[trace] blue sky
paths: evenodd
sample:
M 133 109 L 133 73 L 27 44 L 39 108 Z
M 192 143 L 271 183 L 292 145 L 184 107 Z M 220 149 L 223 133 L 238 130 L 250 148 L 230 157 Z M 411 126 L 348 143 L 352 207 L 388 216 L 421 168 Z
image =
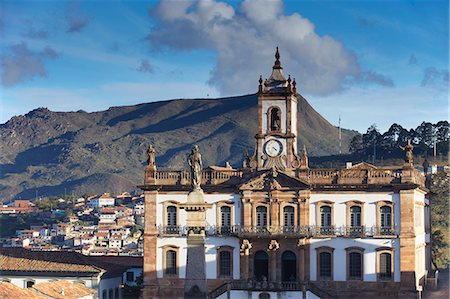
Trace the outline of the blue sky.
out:
M 374 122 L 383 132 L 394 122 L 408 128 L 416 127 L 423 121 L 435 122 L 448 119 L 449 51 L 449 1 L 211 1 L 0 1 L 1 59 L 1 100 L 0 123 L 4 123 L 14 115 L 22 115 L 37 107 L 46 107 L 55 111 L 99 111 L 110 107 L 177 98 L 218 97 L 255 93 L 259 76 L 269 77 L 273 61 L 274 49 L 278 44 L 285 73 L 297 78 L 299 90 L 316 110 L 336 126 L 340 114 L 343 127 L 364 131 Z

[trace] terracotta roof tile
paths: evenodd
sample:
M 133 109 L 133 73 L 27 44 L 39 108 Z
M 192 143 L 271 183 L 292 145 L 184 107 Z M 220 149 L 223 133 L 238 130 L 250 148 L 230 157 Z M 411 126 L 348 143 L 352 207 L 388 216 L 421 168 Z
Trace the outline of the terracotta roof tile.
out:
M 76 252 L 54 251 L 33 251 L 20 248 L 2 248 L 0 251 L 0 272 L 7 271 L 18 271 L 41 272 L 66 272 L 99 273 L 103 270 L 99 267 L 93 266 L 91 262 L 86 260 L 86 257 Z
M 56 299 L 77 299 L 91 294 L 95 294 L 96 291 L 87 287 L 81 283 L 76 283 L 78 282 L 73 283 L 69 281 L 63 280 L 59 280 L 57 281 L 47 282 L 36 284 L 33 288 L 46 295 Z
M 46 297 L 42 296 L 35 292 L 31 289 L 27 289 L 21 288 L 11 283 L 5 282 L 0 282 L 0 298 L 4 299 L 11 298 L 17 298 L 38 299 L 46 299 Z

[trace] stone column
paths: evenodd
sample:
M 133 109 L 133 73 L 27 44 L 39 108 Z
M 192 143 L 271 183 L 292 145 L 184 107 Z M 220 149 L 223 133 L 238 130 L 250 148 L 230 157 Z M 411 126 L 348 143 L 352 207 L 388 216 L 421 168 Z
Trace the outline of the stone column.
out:
M 195 189 L 188 194 L 187 203 L 180 205 L 180 208 L 185 209 L 187 213 L 187 224 L 188 228 L 187 245 L 187 251 L 186 274 L 184 292 L 185 290 L 185 298 L 206 298 L 208 291 L 206 276 L 205 247 L 205 229 L 206 209 L 211 208 L 213 204 L 207 204 L 204 199 L 204 194 L 202 189 Z
M 145 212 L 144 235 L 144 262 L 143 269 L 144 273 L 143 278 L 144 286 L 142 292 L 143 298 L 155 298 L 158 296 L 159 290 L 156 265 L 157 245 L 156 209 L 157 191 L 144 191 L 145 201 Z
M 247 281 L 250 277 L 249 261 L 250 249 L 252 248 L 252 244 L 246 239 L 245 238 L 242 242 L 240 250 L 241 262 L 240 266 L 241 280 Z
M 280 269 L 277 266 L 277 249 L 278 251 L 280 245 L 279 244 L 276 240 L 271 240 L 268 247 L 269 255 L 269 274 L 268 281 L 272 282 L 280 280 L 278 276 L 279 276 L 278 273 Z
M 401 282 L 402 289 L 415 290 L 416 288 L 416 279 L 415 272 L 416 268 L 415 259 L 415 249 L 414 212 L 414 197 L 415 189 L 411 190 L 400 190 L 399 195 L 400 193 L 400 260 Z
M 298 278 L 297 280 L 302 282 L 303 281 L 305 280 L 305 239 L 299 239 L 297 244 L 298 248 L 299 256 L 298 261 L 298 265 L 297 265 L 299 273 L 298 274 Z

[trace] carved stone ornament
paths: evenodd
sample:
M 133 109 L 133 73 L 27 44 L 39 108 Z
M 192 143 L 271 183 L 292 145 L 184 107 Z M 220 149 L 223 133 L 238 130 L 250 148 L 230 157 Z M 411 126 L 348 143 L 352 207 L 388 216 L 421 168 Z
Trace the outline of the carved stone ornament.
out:
M 242 242 L 241 247 L 240 249 L 243 254 L 244 252 L 244 255 L 248 256 L 250 253 L 250 249 L 252 248 L 252 244 L 248 241 L 250 240 L 244 239 Z
M 271 251 L 275 252 L 275 251 L 279 249 L 280 245 L 279 244 L 276 240 L 271 240 L 269 244 L 268 250 Z
M 304 239 L 299 239 L 297 243 L 298 248 L 299 247 L 303 247 L 302 246 L 306 245 L 306 240 Z
M 202 168 L 203 170 L 202 160 L 198 145 L 194 145 L 192 149 L 191 153 L 188 157 L 188 163 L 190 167 L 191 173 L 191 182 L 192 190 L 200 190 L 201 188 Z

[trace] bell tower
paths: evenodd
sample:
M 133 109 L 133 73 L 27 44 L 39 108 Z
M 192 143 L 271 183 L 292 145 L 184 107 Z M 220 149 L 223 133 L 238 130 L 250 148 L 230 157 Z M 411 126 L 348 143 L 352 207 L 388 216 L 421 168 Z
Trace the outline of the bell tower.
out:
M 258 132 L 256 136 L 256 147 L 254 159 L 257 169 L 263 169 L 274 168 L 282 171 L 289 172 L 293 171 L 300 166 L 300 158 L 297 154 L 297 106 L 298 104 L 295 78 L 292 82 L 290 76 L 286 79 L 284 75 L 280 60 L 279 48 L 277 46 L 275 56 L 275 61 L 270 78 L 263 81 L 262 75 L 259 80 L 258 101 Z

